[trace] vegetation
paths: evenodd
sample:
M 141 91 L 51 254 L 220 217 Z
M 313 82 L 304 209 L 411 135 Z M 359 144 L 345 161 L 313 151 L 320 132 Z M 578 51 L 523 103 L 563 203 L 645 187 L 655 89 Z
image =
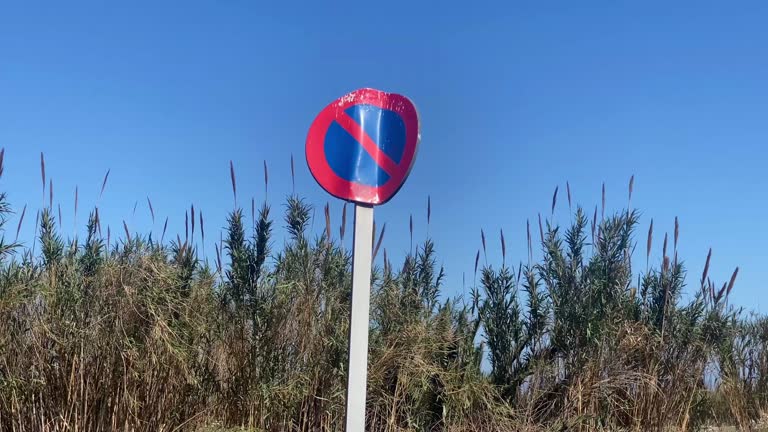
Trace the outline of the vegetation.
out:
M 325 207 L 325 230 L 315 237 L 309 231 L 313 207 L 296 195 L 288 196 L 281 222 L 266 202 L 257 210 L 252 205 L 250 222 L 239 207 L 232 210 L 211 264 L 195 245 L 205 243 L 204 215 L 189 209 L 186 232 L 172 241 L 131 232 L 126 225 L 121 239 L 102 229 L 97 208 L 90 212 L 85 239 L 63 240 L 54 216 L 52 187 L 49 205 L 38 213 L 36 241 L 29 248 L 7 240 L 21 227 L 26 209 L 21 211 L 18 226 L 8 226 L 13 209 L 0 193 L 0 431 L 138 430 L 146 431 L 247 429 L 277 431 L 342 430 L 346 372 L 351 256 L 341 245 L 346 232 L 346 208 L 336 237 Z M 677 256 L 678 228 L 669 246 L 665 235 L 661 268 L 633 273 L 632 258 L 639 215 L 631 208 L 597 219 L 577 207 L 568 228 L 539 221 L 539 241 L 533 241 L 529 223 L 527 264 L 509 265 L 502 231 L 502 263 L 480 265 L 481 250 L 475 260 L 476 285 L 468 298 L 447 298 L 434 242 L 428 239 L 396 266 L 383 248 L 373 277 L 368 394 L 368 429 L 377 431 L 648 430 L 693 430 L 709 423 L 731 423 L 747 430 L 759 418 L 768 401 L 768 318 L 743 313 L 727 304 L 738 273 L 720 287 L 708 278 L 711 252 L 691 300 L 682 301 L 686 268 Z M 288 235 L 284 247 L 274 248 L 273 229 L 282 224 Z M 646 242 L 648 257 L 654 240 L 652 224 Z M 379 254 L 384 232 L 382 227 L 374 254 Z M 486 236 L 481 233 L 482 255 L 486 255 Z M 534 249 L 541 247 L 543 257 L 534 261 Z M 235 169 L 231 184 L 236 197 Z

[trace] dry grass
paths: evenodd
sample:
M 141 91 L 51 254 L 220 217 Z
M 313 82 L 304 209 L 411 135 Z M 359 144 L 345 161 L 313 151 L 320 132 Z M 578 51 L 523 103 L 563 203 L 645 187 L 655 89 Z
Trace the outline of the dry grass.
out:
M 85 241 L 63 240 L 49 207 L 38 212 L 36 249 L 0 242 L 0 431 L 316 431 L 341 431 L 345 390 L 351 256 L 332 235 L 330 211 L 325 207 L 325 223 L 317 237 L 308 232 L 313 207 L 293 195 L 286 202 L 284 221 L 289 240 L 278 250 L 270 250 L 273 221 L 268 204 L 252 207 L 249 227 L 239 208 L 230 212 L 227 230 L 216 243 L 215 269 L 198 252 L 194 238 L 196 225 L 205 244 L 202 212 L 189 207 L 186 234 L 165 245 L 167 217 L 159 241 L 130 230 L 125 222 L 123 238 L 102 237 L 97 208 L 90 213 Z M 665 238 L 661 268 L 634 274 L 630 260 L 639 216 L 630 209 L 606 216 L 603 201 L 601 221 L 592 215 L 591 242 L 587 242 L 589 218 L 577 207 L 570 227 L 560 228 L 539 216 L 541 257 L 536 261 L 528 222 L 528 265 L 509 266 L 504 233 L 500 232 L 502 252 L 500 267 L 489 262 L 484 231 L 480 235 L 485 264 L 481 266 L 479 249 L 474 259 L 475 280 L 470 297 L 449 299 L 442 294 L 444 275 L 432 240 L 425 240 L 395 268 L 384 249 L 384 267 L 375 269 L 371 316 L 368 410 L 368 429 L 378 431 L 692 430 L 723 423 L 757 431 L 768 400 L 768 318 L 744 314 L 727 305 L 739 270 L 718 291 L 708 277 L 712 254 L 708 254 L 699 289 L 689 303 L 681 300 L 684 270 L 676 258 L 680 224 L 675 220 L 674 259 L 667 258 Z M 4 231 L 12 209 L 0 193 L 0 228 Z M 234 165 L 229 163 L 233 197 L 237 198 Z M 381 249 L 386 228 L 383 223 L 373 254 Z M 340 238 L 346 230 L 346 206 L 341 214 Z M 652 251 L 653 228 L 648 229 L 647 257 Z M 426 209 L 428 226 L 433 216 L 430 197 Z M 491 359 L 488 373 L 480 366 L 484 358 Z M 41 173 L 45 189 L 45 161 L 41 154 Z M 557 204 L 557 187 L 552 197 L 552 214 Z M 572 188 L 566 183 L 569 209 Z M 103 194 L 110 171 L 100 185 Z M 413 242 L 413 216 L 408 223 Z M 146 198 L 153 221 L 156 213 Z M 269 179 L 264 163 L 265 189 Z M 630 201 L 635 177 L 629 184 Z

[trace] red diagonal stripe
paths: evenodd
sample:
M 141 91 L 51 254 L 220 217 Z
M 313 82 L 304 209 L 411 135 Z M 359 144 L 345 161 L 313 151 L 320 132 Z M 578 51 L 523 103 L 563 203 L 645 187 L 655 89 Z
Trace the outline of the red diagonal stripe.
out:
M 385 153 L 379 147 L 357 122 L 345 113 L 341 113 L 336 118 L 337 123 L 354 138 L 358 141 L 365 150 L 373 159 L 378 166 L 382 169 L 391 177 L 395 176 L 400 170 L 399 166 Z

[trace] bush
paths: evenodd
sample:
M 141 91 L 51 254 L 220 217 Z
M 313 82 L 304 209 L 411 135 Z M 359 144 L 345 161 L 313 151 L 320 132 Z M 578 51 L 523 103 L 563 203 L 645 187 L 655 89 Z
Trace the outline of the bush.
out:
M 12 210 L 4 194 L 0 198 L 0 430 L 214 430 L 243 427 L 255 430 L 341 430 L 343 425 L 351 271 L 351 253 L 340 246 L 346 231 L 344 215 L 337 239 L 332 238 L 330 216 L 326 207 L 324 232 L 316 237 L 308 232 L 313 207 L 297 196 L 288 197 L 283 218 L 289 240 L 278 250 L 270 250 L 273 227 L 270 208 L 265 202 L 249 224 L 239 208 L 232 211 L 213 264 L 196 248 L 195 226 L 205 244 L 203 216 L 190 208 L 186 235 L 167 243 L 127 230 L 120 239 L 102 236 L 98 210 L 91 211 L 84 242 L 61 239 L 51 205 L 38 213 L 38 235 L 30 249 L 6 240 L 8 218 Z M 447 298 L 443 293 L 444 270 L 437 267 L 435 243 L 428 239 L 396 267 L 383 249 L 383 265 L 374 270 L 371 317 L 367 423 L 371 431 L 429 430 L 480 431 L 559 429 L 566 430 L 696 428 L 705 423 L 726 422 L 749 428 L 768 402 L 768 319 L 743 313 L 726 304 L 737 274 L 718 290 L 708 277 L 709 257 L 698 290 L 689 303 L 680 301 L 686 270 L 677 256 L 677 229 L 669 256 L 665 236 L 662 267 L 633 276 L 632 254 L 639 213 L 631 209 L 591 222 L 580 207 L 565 231 L 547 222 L 540 224 L 541 261 L 535 263 L 530 228 L 528 265 L 508 266 L 504 241 L 501 266 L 474 264 L 481 277 L 470 298 Z M 653 235 L 651 227 L 646 247 L 650 254 Z M 491 370 L 482 367 L 487 355 Z

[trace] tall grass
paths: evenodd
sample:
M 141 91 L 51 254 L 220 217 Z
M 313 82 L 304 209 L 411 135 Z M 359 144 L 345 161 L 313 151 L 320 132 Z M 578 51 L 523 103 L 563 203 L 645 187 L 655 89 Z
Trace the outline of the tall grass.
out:
M 250 222 L 237 204 L 229 216 L 212 265 L 196 245 L 206 243 L 203 213 L 189 209 L 186 233 L 165 244 L 167 219 L 160 240 L 125 228 L 122 238 L 103 237 L 97 208 L 90 211 L 84 240 L 65 240 L 49 205 L 39 212 L 34 250 L 5 240 L 12 210 L 4 193 L 0 196 L 0 431 L 198 430 L 209 426 L 281 431 L 341 430 L 343 422 L 351 271 L 351 253 L 340 245 L 346 230 L 346 207 L 340 221 L 339 238 L 332 238 L 331 215 L 325 210 L 325 228 L 318 236 L 309 232 L 314 207 L 295 194 L 286 199 L 281 220 L 266 202 L 257 209 L 252 201 Z M 678 223 L 671 251 L 665 244 L 660 268 L 633 273 L 632 258 L 639 215 L 631 208 L 606 216 L 604 200 L 601 220 L 594 214 L 591 229 L 586 212 L 577 206 L 568 228 L 539 218 L 540 240 L 533 241 L 528 223 L 528 264 L 513 266 L 500 232 L 503 255 L 500 265 L 487 261 L 485 232 L 481 232 L 485 264 L 478 251 L 474 263 L 478 281 L 467 298 L 448 298 L 435 244 L 430 238 L 413 248 L 401 263 L 392 263 L 383 247 L 383 262 L 373 274 L 368 395 L 368 429 L 378 431 L 448 430 L 453 431 L 569 430 L 629 429 L 634 430 L 695 429 L 704 424 L 722 422 L 750 428 L 768 404 L 768 318 L 743 313 L 727 304 L 737 273 L 721 287 L 708 278 L 711 254 L 691 301 L 682 301 L 686 270 L 677 255 Z M 275 249 L 272 232 L 280 225 L 288 235 L 284 246 Z M 230 165 L 233 197 L 238 204 L 234 164 Z M 651 228 L 645 245 L 650 256 L 654 236 Z M 385 231 L 383 225 L 375 249 L 380 250 Z M 427 199 L 427 220 L 432 218 L 431 199 Z M 534 249 L 541 248 L 541 259 L 534 261 Z M 571 209 L 571 188 L 567 183 L 568 204 Z M 557 188 L 552 199 L 552 213 L 557 202 Z

